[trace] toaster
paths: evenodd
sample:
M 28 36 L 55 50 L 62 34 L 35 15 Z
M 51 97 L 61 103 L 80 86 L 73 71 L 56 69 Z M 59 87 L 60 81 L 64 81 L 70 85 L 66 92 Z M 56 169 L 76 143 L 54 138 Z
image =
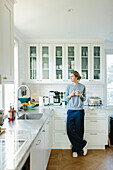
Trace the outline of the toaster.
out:
M 102 101 L 100 97 L 89 97 L 88 100 L 88 105 L 91 106 L 100 106 L 102 103 Z

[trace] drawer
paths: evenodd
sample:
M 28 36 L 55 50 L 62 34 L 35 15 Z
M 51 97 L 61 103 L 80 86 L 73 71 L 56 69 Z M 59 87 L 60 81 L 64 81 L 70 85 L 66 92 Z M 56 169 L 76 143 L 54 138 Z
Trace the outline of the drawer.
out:
M 86 131 L 90 131 L 94 130 L 99 131 L 106 131 L 106 120 L 102 119 L 104 120 L 99 119 L 101 120 L 97 119 L 88 120 L 86 119 L 84 123 L 85 132 Z
M 106 133 L 95 133 L 91 132 L 93 133 L 85 133 L 84 136 L 85 140 L 87 141 L 89 145 L 105 145 L 106 143 Z
M 63 120 L 55 120 L 55 130 L 66 130 L 66 120 L 65 119 Z
M 64 132 L 55 132 L 55 143 L 60 144 L 65 144 L 69 145 L 70 143 L 70 142 L 68 138 L 67 134 L 64 130 Z
M 102 109 L 100 112 L 95 110 L 90 110 L 92 111 L 85 111 L 85 117 L 102 117 L 102 118 L 107 116 L 107 114 L 104 110 L 102 113 Z
M 55 117 L 58 118 L 64 117 L 67 118 L 67 112 L 62 111 L 58 111 L 56 112 L 55 110 Z

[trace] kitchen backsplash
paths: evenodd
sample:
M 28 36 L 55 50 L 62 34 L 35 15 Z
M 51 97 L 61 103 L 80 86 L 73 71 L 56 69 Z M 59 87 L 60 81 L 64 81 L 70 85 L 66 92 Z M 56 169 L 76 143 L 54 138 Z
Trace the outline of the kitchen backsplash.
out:
M 49 95 L 49 91 L 53 91 L 51 90 L 55 91 L 64 92 L 66 88 L 67 85 L 65 85 L 53 84 L 55 85 L 51 84 L 47 85 L 43 84 L 39 85 L 41 84 L 28 84 L 29 88 L 30 86 L 31 91 L 31 95 L 33 96 L 30 96 L 36 100 L 38 100 L 39 96 L 47 96 Z M 105 103 L 103 93 L 104 88 L 103 85 L 96 85 L 92 84 L 94 85 L 86 85 L 86 90 L 87 98 L 91 96 L 97 96 L 101 97 L 103 103 Z

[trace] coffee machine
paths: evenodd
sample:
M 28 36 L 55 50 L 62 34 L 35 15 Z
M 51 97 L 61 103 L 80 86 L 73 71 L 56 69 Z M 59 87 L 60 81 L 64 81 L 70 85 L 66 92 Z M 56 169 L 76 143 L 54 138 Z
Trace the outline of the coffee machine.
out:
M 55 93 L 54 98 L 54 105 L 56 106 L 60 106 L 60 92 L 56 91 L 54 91 L 54 95 Z

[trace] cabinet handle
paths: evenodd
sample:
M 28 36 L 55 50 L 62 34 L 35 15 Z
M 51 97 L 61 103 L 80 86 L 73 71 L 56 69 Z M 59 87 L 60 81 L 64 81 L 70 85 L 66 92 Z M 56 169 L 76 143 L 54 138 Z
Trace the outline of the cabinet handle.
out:
M 98 122 L 96 121 L 89 121 L 92 122 Z
M 45 124 L 49 124 L 51 122 L 49 121 Z
M 38 145 L 41 143 L 41 140 L 37 140 L 39 141 L 35 144 Z
M 45 132 L 45 130 L 41 131 L 44 132 Z
M 99 135 L 96 133 L 90 133 L 90 135 Z
M 8 78 L 7 77 L 3 77 L 4 80 Z

